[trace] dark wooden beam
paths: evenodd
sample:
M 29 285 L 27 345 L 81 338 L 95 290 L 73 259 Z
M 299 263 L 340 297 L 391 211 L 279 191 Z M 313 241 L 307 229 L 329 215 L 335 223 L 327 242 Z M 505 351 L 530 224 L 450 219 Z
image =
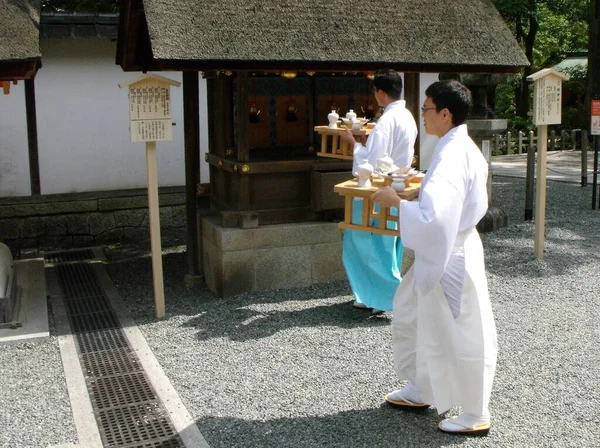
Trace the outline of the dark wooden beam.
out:
M 38 70 L 41 66 L 41 62 L 39 58 L 38 59 L 7 61 L 0 61 L 0 80 L 22 80 L 34 78 Z
M 153 58 L 151 44 L 142 0 L 122 0 L 120 9 L 119 32 L 117 44 L 116 63 L 121 66 L 124 71 L 162 71 L 161 63 Z
M 413 116 L 416 122 L 419 123 L 420 115 L 420 77 L 419 73 L 407 72 L 409 73 L 404 73 L 404 97 L 406 102 L 406 106 Z M 417 138 L 414 147 L 414 155 L 419 161 L 420 151 L 419 138 Z
M 37 123 L 34 78 L 25 80 L 25 94 L 26 116 L 28 139 L 30 181 L 31 195 L 40 195 L 41 190 L 40 185 L 39 159 L 38 150 Z
M 197 202 L 196 193 L 199 182 L 200 167 L 199 162 L 200 147 L 199 130 L 199 77 L 197 72 L 183 72 L 183 94 L 185 161 L 186 199 L 186 251 L 188 276 L 197 276 L 201 274 L 200 265 L 200 237 L 197 219 Z
M 248 128 L 249 95 L 248 86 L 248 71 L 243 71 L 236 74 L 235 84 L 236 88 L 236 137 L 237 159 L 241 164 L 250 160 Z M 251 180 L 249 176 L 244 176 L 239 179 L 240 184 L 239 205 L 240 210 L 250 210 Z M 259 225 L 256 219 L 254 226 Z M 243 226 L 241 219 L 240 226 Z

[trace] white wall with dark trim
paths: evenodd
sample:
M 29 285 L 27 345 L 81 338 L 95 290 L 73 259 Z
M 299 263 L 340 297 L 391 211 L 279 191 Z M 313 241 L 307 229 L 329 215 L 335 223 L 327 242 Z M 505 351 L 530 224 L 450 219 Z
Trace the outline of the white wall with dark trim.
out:
M 118 84 L 139 75 L 139 73 L 125 73 L 115 62 L 116 43 L 106 39 L 46 39 L 42 40 L 42 67 L 35 78 L 41 194 L 72 193 L 140 188 L 146 187 L 145 144 L 129 142 L 127 89 L 119 89 Z M 28 149 L 24 93 L 24 81 L 12 86 L 9 95 L 0 95 L 0 196 L 30 196 Z M 185 163 L 182 87 L 171 88 L 174 129 L 172 142 L 157 142 L 158 172 L 159 187 L 185 185 Z M 208 167 L 204 159 L 208 146 L 206 103 L 206 81 L 199 76 L 200 108 L 201 183 L 208 182 Z M 180 72 L 161 72 L 162 75 L 181 82 L 182 77 Z

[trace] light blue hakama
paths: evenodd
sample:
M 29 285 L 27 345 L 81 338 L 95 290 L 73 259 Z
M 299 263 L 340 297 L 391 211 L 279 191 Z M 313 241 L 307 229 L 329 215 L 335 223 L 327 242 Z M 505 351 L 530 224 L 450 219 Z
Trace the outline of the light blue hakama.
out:
M 391 312 L 395 293 L 401 281 L 401 272 L 403 249 L 401 238 L 393 236 L 360 231 L 344 230 L 342 260 L 356 301 L 362 303 L 369 308 Z M 352 224 L 362 224 L 362 215 L 363 201 L 359 199 L 353 199 Z M 387 229 L 397 229 L 397 222 L 388 222 Z M 391 214 L 397 216 L 397 208 L 391 208 Z M 373 220 L 372 225 L 378 226 L 377 220 Z

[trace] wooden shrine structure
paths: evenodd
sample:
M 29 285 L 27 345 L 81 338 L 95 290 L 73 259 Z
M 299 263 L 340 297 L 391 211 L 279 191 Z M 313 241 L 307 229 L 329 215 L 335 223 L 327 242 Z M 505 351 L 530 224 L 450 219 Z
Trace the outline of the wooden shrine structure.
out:
M 40 13 L 40 2 L 34 2 L 15 0 L 0 0 L 0 94 L 10 94 L 11 84 L 16 84 L 20 81 L 24 81 L 29 154 L 31 195 L 40 194 L 40 178 L 39 171 L 34 79 L 37 72 L 41 67 L 41 55 L 39 39 Z
M 390 68 L 404 73 L 404 98 L 415 119 L 420 118 L 419 73 L 427 72 L 511 73 L 528 64 L 526 57 L 490 0 L 464 0 L 460 2 L 441 2 L 433 0 L 407 0 L 391 4 L 375 0 L 364 0 L 357 11 L 351 11 L 347 2 L 340 0 L 326 2 L 275 0 L 262 2 L 190 0 L 124 0 L 121 4 L 117 62 L 126 72 L 183 71 L 186 168 L 188 273 L 200 275 L 200 243 L 196 194 L 199 183 L 198 73 L 207 79 L 210 182 L 210 204 L 223 228 L 254 228 L 267 224 L 302 222 L 324 219 L 329 211 L 343 207 L 343 198 L 333 191 L 334 185 L 351 178 L 351 160 L 321 157 L 321 137 L 314 126 L 327 125 L 327 114 L 335 107 L 342 118 L 350 108 L 362 117 L 376 104 L 372 94 L 371 74 L 377 69 Z

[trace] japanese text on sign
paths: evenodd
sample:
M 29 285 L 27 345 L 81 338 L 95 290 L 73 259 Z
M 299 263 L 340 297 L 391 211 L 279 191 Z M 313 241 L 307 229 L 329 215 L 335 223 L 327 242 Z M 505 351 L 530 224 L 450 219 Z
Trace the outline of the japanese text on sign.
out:
M 600 135 L 600 100 L 592 100 L 591 105 L 591 135 Z
M 130 138 L 132 142 L 159 141 L 172 140 L 172 127 L 171 118 L 170 91 L 169 86 L 145 83 L 145 84 L 129 86 L 129 95 Z
M 534 92 L 534 100 L 533 121 L 535 125 L 543 125 L 560 124 L 561 120 L 561 79 L 553 76 L 545 76 L 535 81 Z

